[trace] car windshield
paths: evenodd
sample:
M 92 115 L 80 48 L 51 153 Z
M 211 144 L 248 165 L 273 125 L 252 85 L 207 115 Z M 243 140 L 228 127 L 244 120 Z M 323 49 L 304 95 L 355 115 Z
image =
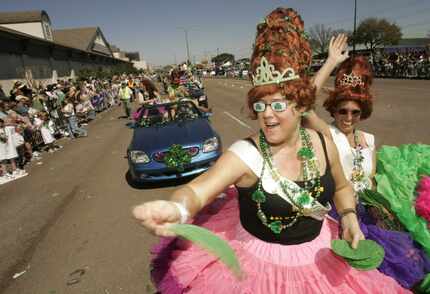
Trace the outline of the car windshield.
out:
M 161 104 L 149 105 L 144 105 L 137 111 L 138 115 L 136 122 L 138 126 L 143 127 L 162 126 L 173 122 L 191 120 L 195 119 L 201 116 L 201 112 L 197 108 L 193 102 L 193 101 L 187 99 L 183 99 L 177 102 Z

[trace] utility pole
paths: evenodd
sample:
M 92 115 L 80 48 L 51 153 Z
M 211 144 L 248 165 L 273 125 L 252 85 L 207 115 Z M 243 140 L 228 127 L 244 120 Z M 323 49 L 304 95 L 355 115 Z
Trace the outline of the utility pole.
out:
M 355 54 L 356 44 L 356 31 L 357 15 L 357 0 L 354 0 L 354 20 L 353 37 L 353 55 Z
M 185 35 L 186 48 L 187 54 L 187 64 L 189 65 L 191 63 L 190 54 L 189 46 L 188 33 L 188 29 L 183 27 L 178 27 L 178 29 L 180 29 L 184 31 Z

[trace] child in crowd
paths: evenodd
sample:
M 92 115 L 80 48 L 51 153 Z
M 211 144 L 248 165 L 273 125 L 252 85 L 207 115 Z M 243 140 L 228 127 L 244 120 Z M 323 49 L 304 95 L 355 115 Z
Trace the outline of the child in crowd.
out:
M 51 153 L 61 148 L 61 147 L 55 144 L 55 137 L 53 136 L 55 132 L 54 125 L 54 124 L 49 118 L 48 114 L 45 112 L 41 112 L 39 115 L 40 118 L 35 119 L 35 123 L 39 129 L 41 133 L 46 150 Z
M 25 171 L 17 168 L 16 162 L 16 158 L 18 158 L 18 155 L 14 138 L 15 126 L 12 125 L 7 121 L 0 119 L 0 157 L 1 171 L 0 184 L 10 181 L 28 174 Z M 11 171 L 13 173 L 8 173 L 7 167 L 7 163 L 10 163 Z

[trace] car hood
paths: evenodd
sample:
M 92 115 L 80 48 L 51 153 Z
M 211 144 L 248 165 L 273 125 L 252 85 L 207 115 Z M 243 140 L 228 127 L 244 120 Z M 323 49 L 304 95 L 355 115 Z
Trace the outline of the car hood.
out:
M 207 139 L 216 136 L 215 132 L 210 125 L 208 120 L 203 118 L 199 118 L 197 119 L 179 122 L 173 122 L 164 126 L 136 128 L 133 135 L 132 141 L 129 148 L 131 150 L 141 150 L 150 153 L 167 149 L 174 144 L 179 144 L 184 146 L 189 145 L 200 145 Z

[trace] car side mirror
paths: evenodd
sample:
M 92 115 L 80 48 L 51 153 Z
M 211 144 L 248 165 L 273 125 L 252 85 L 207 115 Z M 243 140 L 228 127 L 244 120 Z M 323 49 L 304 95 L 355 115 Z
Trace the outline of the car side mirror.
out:
M 137 128 L 138 126 L 138 124 L 134 122 L 128 122 L 126 125 L 128 128 L 133 129 Z

